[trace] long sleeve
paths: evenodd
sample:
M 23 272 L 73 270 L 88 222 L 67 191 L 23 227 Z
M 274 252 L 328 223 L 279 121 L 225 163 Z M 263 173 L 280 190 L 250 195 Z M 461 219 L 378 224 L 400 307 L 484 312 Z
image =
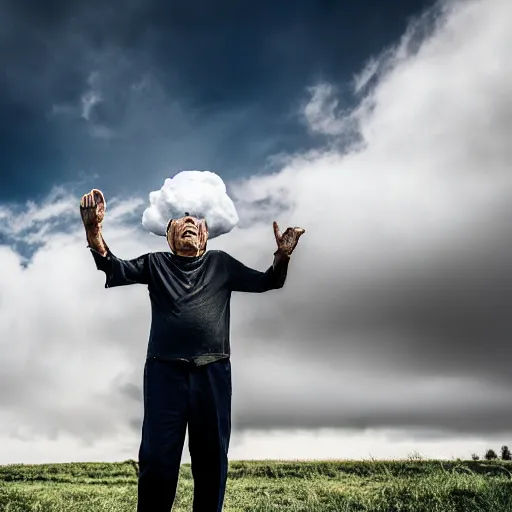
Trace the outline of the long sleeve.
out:
M 107 253 L 104 257 L 90 247 L 91 252 L 96 264 L 97 269 L 103 271 L 106 276 L 105 288 L 135 284 L 149 284 L 149 259 L 150 255 L 146 254 L 131 260 L 124 260 L 117 258 L 108 248 Z
M 262 272 L 249 268 L 225 252 L 227 279 L 228 286 L 231 291 L 247 292 L 252 293 L 260 293 L 271 290 L 282 288 L 286 280 L 288 265 L 288 260 L 280 260 L 274 265 L 268 268 L 266 272 Z

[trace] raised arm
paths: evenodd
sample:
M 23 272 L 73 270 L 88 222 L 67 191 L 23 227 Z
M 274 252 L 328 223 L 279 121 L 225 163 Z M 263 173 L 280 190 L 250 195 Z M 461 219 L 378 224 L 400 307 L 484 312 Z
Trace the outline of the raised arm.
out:
M 86 234 L 86 238 L 97 268 L 106 274 L 106 280 L 105 287 L 108 288 L 132 284 L 149 284 L 149 254 L 144 255 L 131 260 L 123 260 L 116 257 L 110 250 L 103 237 L 102 230 L 102 223 L 105 215 L 106 207 L 106 203 L 103 194 L 100 190 L 94 189 L 89 193 L 84 195 L 81 200 L 80 207 L 80 211 Z
M 109 251 L 107 246 L 103 239 L 102 232 L 102 223 L 104 219 L 106 208 L 106 202 L 103 194 L 99 189 L 94 189 L 89 193 L 84 195 L 81 200 L 80 205 L 80 212 L 83 224 L 85 229 L 88 246 L 101 256 L 106 256 Z
M 234 258 L 226 254 L 226 267 L 228 278 L 228 286 L 233 291 L 259 293 L 274 289 L 278 289 L 283 287 L 286 280 L 289 261 L 292 253 L 296 246 L 299 238 L 305 231 L 303 228 L 289 228 L 281 235 L 277 223 L 274 221 L 274 232 L 278 248 L 274 254 L 274 260 L 272 265 L 266 272 L 262 272 L 249 268 Z

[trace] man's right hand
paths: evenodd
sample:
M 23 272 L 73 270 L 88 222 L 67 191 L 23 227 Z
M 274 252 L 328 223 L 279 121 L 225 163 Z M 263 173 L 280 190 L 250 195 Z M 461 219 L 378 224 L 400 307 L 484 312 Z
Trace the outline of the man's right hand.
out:
M 84 195 L 81 200 L 80 205 L 80 211 L 82 220 L 85 228 L 88 229 L 92 229 L 100 227 L 104 218 L 106 207 L 105 199 L 103 194 L 99 189 L 94 189 L 89 193 Z
M 95 250 L 103 256 L 107 254 L 107 248 L 102 235 L 101 230 L 106 208 L 106 202 L 103 194 L 99 189 L 94 189 L 89 193 L 84 195 L 81 200 L 80 205 L 80 213 L 86 231 L 86 235 L 89 246 Z

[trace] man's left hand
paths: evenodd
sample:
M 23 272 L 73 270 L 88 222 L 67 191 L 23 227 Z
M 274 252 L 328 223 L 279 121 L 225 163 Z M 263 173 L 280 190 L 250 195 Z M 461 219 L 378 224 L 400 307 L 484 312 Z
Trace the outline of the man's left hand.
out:
M 297 227 L 292 228 L 288 227 L 282 235 L 276 222 L 274 220 L 273 224 L 274 232 L 278 248 L 277 252 L 278 252 L 289 257 L 294 250 L 297 244 L 300 237 L 305 231 L 303 228 Z

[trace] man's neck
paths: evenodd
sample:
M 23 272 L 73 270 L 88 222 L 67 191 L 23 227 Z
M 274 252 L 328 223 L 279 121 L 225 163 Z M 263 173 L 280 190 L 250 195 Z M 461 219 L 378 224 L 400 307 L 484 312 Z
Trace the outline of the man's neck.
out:
M 205 255 L 206 251 L 201 252 L 203 253 L 195 254 L 191 254 L 175 253 L 171 251 L 170 250 L 170 254 L 174 257 L 185 260 L 191 260 L 199 258 Z

